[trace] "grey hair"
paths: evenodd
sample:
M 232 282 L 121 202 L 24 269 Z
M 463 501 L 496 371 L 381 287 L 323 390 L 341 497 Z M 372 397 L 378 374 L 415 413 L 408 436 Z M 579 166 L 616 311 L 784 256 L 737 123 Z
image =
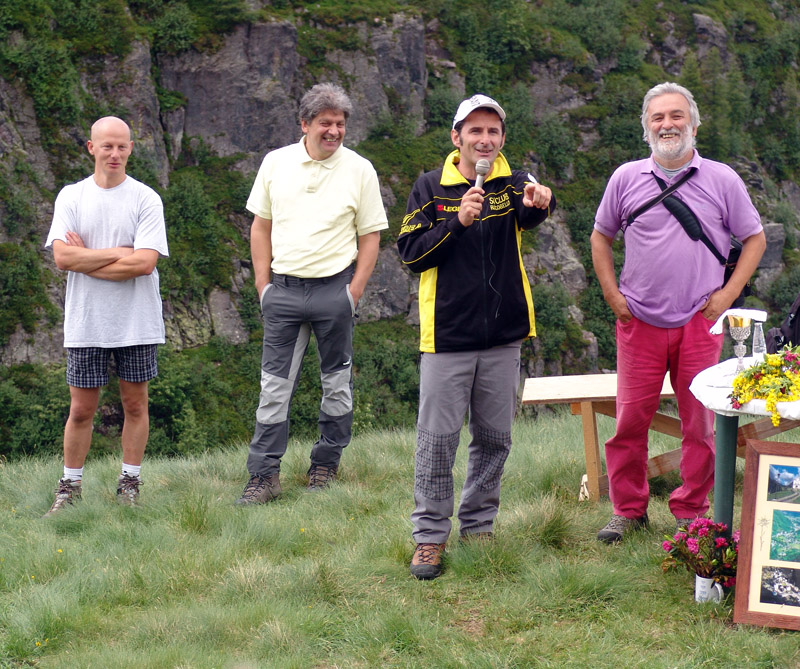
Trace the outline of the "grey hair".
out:
M 644 131 L 643 136 L 644 141 L 648 142 L 648 125 L 647 112 L 650 102 L 656 97 L 667 94 L 682 94 L 689 104 L 689 111 L 692 128 L 696 129 L 701 123 L 698 107 L 691 92 L 686 88 L 676 83 L 670 82 L 664 82 L 653 87 L 646 93 L 643 101 L 642 108 L 641 122 Z
M 346 120 L 352 111 L 352 102 L 342 87 L 329 82 L 325 82 L 314 86 L 304 94 L 300 102 L 299 115 L 300 120 L 309 123 L 318 115 L 325 110 L 329 110 L 343 112 Z

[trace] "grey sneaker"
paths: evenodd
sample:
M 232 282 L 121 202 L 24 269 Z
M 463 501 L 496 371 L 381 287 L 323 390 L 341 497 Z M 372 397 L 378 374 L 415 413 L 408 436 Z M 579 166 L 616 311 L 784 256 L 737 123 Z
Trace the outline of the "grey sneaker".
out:
M 269 502 L 277 498 L 281 494 L 282 490 L 278 473 L 268 477 L 264 477 L 257 475 L 253 475 L 245 486 L 242 495 L 236 502 L 237 505 L 242 505 L 261 504 Z
M 141 478 L 132 476 L 125 474 L 119 475 L 116 497 L 118 503 L 125 506 L 135 506 L 138 504 L 139 492 L 139 488 L 142 483 Z
M 411 575 L 420 580 L 429 580 L 434 579 L 440 576 L 442 572 L 442 559 L 444 555 L 446 544 L 426 543 L 420 543 L 416 545 L 415 551 L 410 564 L 410 571 Z
M 675 533 L 688 530 L 688 526 L 698 518 L 696 517 L 692 517 L 690 518 L 676 518 Z
M 82 490 L 81 485 L 81 481 L 74 481 L 70 479 L 62 479 L 58 481 L 58 486 L 55 491 L 55 498 L 48 512 L 42 517 L 48 517 L 53 515 L 69 505 L 80 499 Z
M 308 469 L 309 482 L 306 489 L 313 491 L 321 490 L 325 488 L 336 478 L 338 467 L 334 466 L 313 465 Z
M 636 518 L 629 518 L 614 514 L 606 526 L 599 531 L 597 535 L 597 540 L 607 543 L 615 543 L 621 541 L 624 534 L 628 531 L 642 528 L 647 526 L 649 521 L 646 512 L 642 517 Z

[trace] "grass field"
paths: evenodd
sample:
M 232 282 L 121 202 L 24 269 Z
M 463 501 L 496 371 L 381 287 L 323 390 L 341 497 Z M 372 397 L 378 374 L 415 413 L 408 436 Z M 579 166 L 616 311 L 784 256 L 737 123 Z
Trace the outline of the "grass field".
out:
M 800 667 L 800 634 L 732 624 L 732 597 L 719 605 L 693 602 L 693 578 L 686 572 L 661 573 L 661 538 L 674 526 L 665 501 L 678 480 L 673 474 L 652 482 L 651 529 L 633 535 L 619 546 L 600 545 L 593 537 L 611 513 L 611 504 L 576 501 L 584 454 L 579 419 L 563 413 L 534 420 L 518 420 L 504 478 L 502 503 L 493 544 L 461 546 L 451 537 L 444 576 L 429 583 L 410 578 L 414 432 L 409 431 L 362 433 L 344 453 L 340 481 L 321 493 L 307 493 L 304 487 L 309 444 L 291 443 L 283 467 L 284 496 L 276 503 L 251 509 L 233 506 L 245 481 L 245 443 L 180 460 L 145 460 L 141 509 L 121 508 L 113 502 L 118 460 L 102 458 L 86 464 L 83 502 L 53 518 L 44 519 L 61 466 L 55 459 L 0 464 L 0 667 L 148 667 L 213 668 L 298 667 Z M 457 463 L 457 486 L 465 475 L 465 432 Z M 658 435 L 652 450 L 674 448 L 674 441 Z M 608 437 L 613 421 L 600 418 L 601 437 Z

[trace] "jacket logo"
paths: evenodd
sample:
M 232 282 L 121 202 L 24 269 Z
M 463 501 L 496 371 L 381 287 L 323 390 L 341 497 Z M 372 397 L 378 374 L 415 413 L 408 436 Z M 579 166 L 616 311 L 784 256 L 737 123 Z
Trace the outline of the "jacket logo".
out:
M 460 205 L 447 205 L 437 204 L 437 211 L 444 212 L 458 212 L 460 208 Z
M 510 199 L 508 193 L 504 193 L 497 196 L 489 196 L 489 205 L 491 210 L 496 211 L 508 208 L 510 205 Z
M 421 228 L 423 224 L 419 223 L 412 223 L 408 224 L 404 223 L 401 227 L 400 231 L 400 235 L 408 233 Z

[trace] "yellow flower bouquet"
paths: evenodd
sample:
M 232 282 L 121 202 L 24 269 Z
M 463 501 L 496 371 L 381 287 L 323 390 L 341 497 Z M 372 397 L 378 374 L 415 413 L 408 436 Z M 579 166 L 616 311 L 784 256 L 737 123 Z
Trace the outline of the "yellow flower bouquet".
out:
M 766 400 L 766 409 L 770 414 L 773 425 L 779 425 L 780 417 L 777 408 L 777 402 L 787 402 L 800 400 L 800 346 L 792 348 L 786 347 L 783 351 L 773 354 L 767 354 L 762 362 L 757 363 L 741 372 L 733 380 L 733 390 L 729 397 L 733 408 L 738 409 L 753 399 Z

